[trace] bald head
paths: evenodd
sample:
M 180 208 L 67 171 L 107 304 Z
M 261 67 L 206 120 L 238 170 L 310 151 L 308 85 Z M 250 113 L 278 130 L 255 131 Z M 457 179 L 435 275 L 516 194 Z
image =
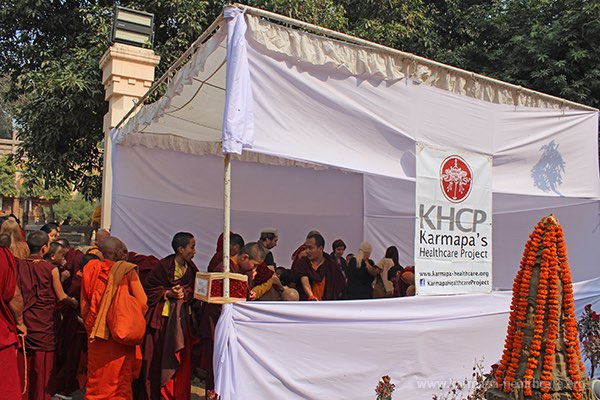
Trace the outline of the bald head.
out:
M 296 289 L 292 288 L 287 288 L 282 292 L 281 299 L 284 301 L 299 301 L 299 294 Z
M 124 243 L 119 239 L 115 237 L 110 236 L 105 238 L 99 246 L 99 249 L 104 257 L 106 259 L 114 261 L 121 261 L 126 259 L 128 251 Z
M 110 232 L 106 229 L 99 229 L 96 234 L 96 245 L 99 246 L 105 240 L 110 237 Z

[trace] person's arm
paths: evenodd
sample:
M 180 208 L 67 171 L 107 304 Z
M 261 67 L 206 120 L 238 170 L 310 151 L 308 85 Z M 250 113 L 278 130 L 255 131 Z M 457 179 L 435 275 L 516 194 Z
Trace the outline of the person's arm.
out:
M 61 283 L 63 283 L 71 276 L 69 271 L 65 269 L 61 273 L 60 271 L 60 275 Z
M 252 288 L 250 294 L 250 299 L 253 300 L 260 299 L 266 292 L 270 290 L 273 285 L 273 276 L 263 283 Z
M 284 291 L 284 287 L 279 277 L 275 274 L 272 277 L 272 286 L 280 292 Z
M 365 264 L 368 274 L 372 276 L 373 277 L 375 277 L 381 273 L 381 268 L 380 268 L 374 264 L 372 260 L 364 260 L 365 262 Z
M 393 294 L 393 282 L 389 278 L 389 271 L 394 265 L 392 260 L 385 258 L 378 263 L 378 265 L 382 270 L 381 275 L 383 284 L 387 295 L 390 296 Z
M 302 276 L 300 279 L 301 284 L 308 298 L 308 300 L 317 300 L 312 290 L 308 276 Z
M 22 294 L 19 287 L 17 285 L 15 288 L 15 292 L 13 296 L 8 305 L 15 319 L 17 328 L 19 332 L 26 336 L 27 333 L 27 329 L 24 323 L 23 318 L 23 310 L 24 304 Z
M 58 302 L 63 302 L 63 301 L 67 302 L 74 308 L 78 308 L 78 303 L 76 299 L 71 297 L 67 296 L 63 289 L 60 274 L 58 268 L 54 268 L 52 271 L 52 284 L 53 290 L 57 298 Z

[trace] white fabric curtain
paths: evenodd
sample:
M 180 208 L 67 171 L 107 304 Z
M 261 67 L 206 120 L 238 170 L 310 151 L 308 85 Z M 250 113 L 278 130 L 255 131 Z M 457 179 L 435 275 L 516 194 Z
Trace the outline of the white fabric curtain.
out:
M 439 387 L 470 378 L 476 361 L 481 359 L 486 372 L 500 359 L 507 328 L 511 291 L 484 294 L 437 297 L 419 297 L 361 301 L 315 302 L 240 303 L 225 306 L 217 327 L 215 351 L 216 390 L 223 400 L 270 399 L 332 399 L 361 400 L 374 398 L 374 387 L 383 375 L 389 375 L 396 386 L 394 399 L 431 400 L 433 394 L 441 394 Z M 600 305 L 600 279 L 574 284 L 576 312 L 580 316 L 586 303 L 597 309 Z
M 280 229 L 280 244 L 273 250 L 277 263 L 290 267 L 290 255 L 304 240 L 306 233 L 313 228 L 321 231 L 327 240 L 326 251 L 331 251 L 330 243 L 341 237 L 348 246 L 347 252 L 356 253 L 358 246 L 364 238 L 373 244 L 373 259 L 379 260 L 388 246 L 395 245 L 400 249 L 400 263 L 413 266 L 414 230 L 414 182 L 378 176 L 371 176 L 333 170 L 320 170 L 234 161 L 232 184 L 232 230 L 241 234 L 248 241 L 257 240 L 261 228 L 274 226 Z M 132 251 L 163 257 L 171 252 L 170 243 L 173 234 L 179 231 L 192 231 L 198 242 L 197 262 L 200 269 L 205 268 L 216 247 L 216 240 L 222 230 L 222 158 L 210 155 L 200 156 L 137 146 L 117 145 L 115 149 L 114 190 L 112 233 L 124 240 Z M 530 196 L 495 193 L 493 201 L 493 287 L 510 288 L 527 237 L 539 219 L 551 213 L 556 215 L 564 227 L 575 282 L 597 277 L 597 261 L 600 257 L 600 204 L 597 200 L 560 197 Z
M 179 231 L 189 231 L 196 237 L 197 247 L 196 263 L 201 270 L 206 270 L 208 262 L 214 253 L 217 239 L 222 231 L 223 182 L 222 177 L 223 159 L 215 156 L 199 156 L 138 146 L 118 145 L 115 162 L 113 210 L 111 233 L 125 241 L 130 250 L 143 254 L 152 254 L 161 258 L 173 252 L 170 246 L 173 235 Z M 351 248 L 356 248 L 363 239 L 363 202 L 362 175 L 332 170 L 318 171 L 312 169 L 266 165 L 232 161 L 232 231 L 241 234 L 247 242 L 258 240 L 260 229 L 273 226 L 279 228 L 280 242 L 273 250 L 277 265 L 291 267 L 291 254 L 304 240 L 309 230 L 319 229 L 327 239 L 326 250 L 331 252 L 331 241 L 342 237 Z

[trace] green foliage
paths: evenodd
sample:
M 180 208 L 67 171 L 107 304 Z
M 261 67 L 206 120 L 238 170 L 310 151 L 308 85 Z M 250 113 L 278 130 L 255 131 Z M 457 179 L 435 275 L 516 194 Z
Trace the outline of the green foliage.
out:
M 8 160 L 8 157 L 4 156 L 0 158 L 0 195 L 7 197 L 15 197 L 19 194 L 16 186 L 15 177 L 16 169 L 13 163 Z
M 256 0 L 248 1 L 249 5 L 267 10 L 296 19 L 334 30 L 341 31 L 346 31 L 347 21 L 344 6 L 333 0 Z
M 349 32 L 354 35 L 391 47 L 425 56 L 431 53 L 435 36 L 434 22 L 429 15 L 431 6 L 425 0 L 366 0 L 362 1 L 350 0 L 340 0 L 345 7 L 349 22 Z
M 249 0 L 249 4 L 406 51 L 537 90 L 594 106 L 600 107 L 600 9 L 600 2 L 584 0 L 301 0 Z M 60 1 L 18 0 L 4 3 L 0 9 L 0 83 L 4 83 L 0 89 L 0 94 L 9 103 L 0 103 L 0 109 L 14 118 L 0 117 L 5 123 L 15 121 L 23 144 L 18 156 L 24 161 L 34 181 L 45 182 L 45 187 L 69 189 L 73 186 L 87 198 L 99 197 L 100 193 L 102 122 L 106 109 L 98 61 L 107 46 L 115 0 L 66 0 Z M 155 14 L 155 51 L 162 57 L 156 73 L 159 77 L 219 14 L 225 2 L 221 0 L 122 0 L 121 5 Z
M 94 1 L 76 0 L 58 1 L 20 0 L 3 5 L 0 9 L 0 72 L 10 78 L 11 85 L 5 97 L 11 101 L 19 101 L 13 110 L 22 144 L 18 157 L 37 178 L 46 182 L 47 187 L 70 189 L 73 184 L 86 198 L 100 197 L 102 160 L 99 144 L 103 137 L 102 124 L 106 108 L 98 61 L 109 45 L 108 40 L 115 1 Z M 155 51 L 162 57 L 156 73 L 160 76 L 218 14 L 222 6 L 220 1 L 192 0 L 182 1 L 150 0 L 146 1 L 119 1 L 120 5 L 155 13 Z
M 12 139 L 12 130 L 13 132 L 12 121 L 11 116 L 5 111 L 1 109 L 0 110 L 0 139 Z
M 45 199 L 52 199 L 65 198 L 69 196 L 69 191 L 63 188 L 47 186 L 45 181 L 41 180 L 34 174 L 29 173 L 27 170 L 18 170 L 10 156 L 0 157 L 0 195 L 8 197 L 31 197 Z M 20 171 L 19 184 L 16 183 L 17 171 Z
M 71 225 L 89 225 L 91 216 L 94 207 L 92 203 L 84 199 L 80 194 L 77 194 L 72 198 L 63 199 L 53 206 L 53 209 L 56 220 L 61 221 L 66 221 L 68 220 Z
M 441 61 L 447 62 L 509 82 L 600 108 L 600 66 L 597 61 L 600 57 L 600 3 L 583 0 L 552 1 L 526 0 L 492 1 L 455 0 L 443 3 L 445 8 L 439 8 L 436 17 L 440 26 L 452 27 L 441 36 L 440 48 L 435 56 Z

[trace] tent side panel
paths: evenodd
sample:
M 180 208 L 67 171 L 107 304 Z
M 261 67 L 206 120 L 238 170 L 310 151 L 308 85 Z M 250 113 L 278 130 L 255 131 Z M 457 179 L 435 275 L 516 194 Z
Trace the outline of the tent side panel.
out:
M 204 269 L 215 250 L 217 238 L 222 230 L 222 207 L 223 201 L 222 158 L 211 156 L 195 156 L 177 152 L 140 147 L 118 146 L 115 177 L 112 233 L 123 239 L 131 251 L 163 257 L 172 252 L 170 245 L 173 234 L 179 231 L 189 231 L 195 235 L 197 242 L 196 260 L 200 269 Z M 362 239 L 363 209 L 361 175 L 332 170 L 318 171 L 308 169 L 235 162 L 232 166 L 232 231 L 241 234 L 247 242 L 257 240 L 261 228 L 272 226 L 279 228 L 280 244 L 272 250 L 279 265 L 290 267 L 290 254 L 303 242 L 307 232 L 312 229 L 320 230 L 327 240 L 325 251 L 330 252 L 331 241 L 342 237 L 351 249 L 357 247 Z

